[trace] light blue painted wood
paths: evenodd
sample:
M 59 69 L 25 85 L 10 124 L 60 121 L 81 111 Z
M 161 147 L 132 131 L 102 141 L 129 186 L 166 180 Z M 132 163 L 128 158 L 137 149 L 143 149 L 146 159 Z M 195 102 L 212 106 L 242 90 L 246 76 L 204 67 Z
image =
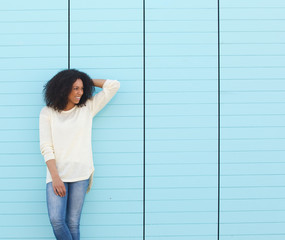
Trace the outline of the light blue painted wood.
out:
M 24 2 L 16 0 L 11 2 L 1 2 L 0 27 L 1 31 L 0 50 L 1 95 L 3 100 L 1 107 L 1 120 L 2 126 L 0 130 L 1 139 L 0 144 L 0 166 L 1 171 L 0 178 L 1 185 L 0 190 L 0 239 L 41 239 L 54 238 L 48 222 L 45 201 L 45 164 L 39 151 L 38 132 L 38 120 L 39 112 L 43 104 L 41 94 L 43 83 L 50 79 L 57 71 L 67 67 L 67 11 L 65 2 L 60 3 L 56 1 L 42 2 L 30 0 Z
M 146 1 L 146 146 L 146 240 L 209 240 L 216 239 L 217 228 L 217 1 L 159 1 Z M 221 151 L 221 206 L 220 239 L 267 240 L 280 240 L 284 238 L 284 189 L 284 90 L 284 56 L 285 52 L 283 18 L 285 5 L 283 1 L 240 0 L 236 1 L 221 1 Z M 97 78 L 118 79 L 121 83 L 119 94 L 94 118 L 92 137 L 95 167 L 94 188 L 87 196 L 82 218 L 82 240 L 142 239 L 142 200 L 143 124 L 142 5 L 142 1 L 125 0 L 89 1 L 71 0 L 71 65 Z M 0 106 L 0 239 L 54 239 L 48 220 L 45 199 L 45 166 L 38 146 L 38 114 L 44 104 L 41 93 L 43 84 L 57 72 L 67 67 L 67 2 L 24 0 L 3 2 L 0 12 L 0 91 L 2 98 Z
M 285 234 L 284 207 L 284 195 L 285 191 L 284 178 L 284 151 L 284 135 L 285 131 L 284 124 L 284 44 L 278 44 L 284 42 L 284 29 L 283 25 L 284 7 L 284 1 L 221 1 L 221 98 L 221 188 L 221 240 L 235 239 L 246 239 L 250 240 L 261 239 L 284 239 Z
M 217 21 L 216 8 L 212 8 L 209 0 L 198 3 L 182 1 L 175 2 L 167 1 L 146 1 L 146 121 L 146 236 L 146 240 L 163 239 L 173 239 L 177 240 L 188 239 L 216 239 L 217 229 L 217 75 Z M 207 9 L 195 5 L 207 5 Z

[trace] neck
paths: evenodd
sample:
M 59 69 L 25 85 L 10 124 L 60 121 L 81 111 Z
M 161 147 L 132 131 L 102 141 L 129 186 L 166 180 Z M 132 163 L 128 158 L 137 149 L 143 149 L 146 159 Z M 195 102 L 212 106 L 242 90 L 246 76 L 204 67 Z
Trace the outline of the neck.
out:
M 71 109 L 76 105 L 74 104 L 68 103 L 64 110 L 65 111 L 67 111 Z

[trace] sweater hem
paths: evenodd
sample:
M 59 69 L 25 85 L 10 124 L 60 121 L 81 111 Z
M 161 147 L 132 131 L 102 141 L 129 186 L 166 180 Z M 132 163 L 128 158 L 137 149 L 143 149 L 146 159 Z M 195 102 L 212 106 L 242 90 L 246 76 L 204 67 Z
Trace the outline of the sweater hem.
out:
M 79 181 L 86 180 L 90 178 L 94 171 L 94 168 L 89 174 L 84 176 L 72 179 L 62 179 L 61 177 L 62 182 L 74 182 Z M 47 179 L 46 182 L 46 184 L 53 181 L 51 180 L 53 179 Z

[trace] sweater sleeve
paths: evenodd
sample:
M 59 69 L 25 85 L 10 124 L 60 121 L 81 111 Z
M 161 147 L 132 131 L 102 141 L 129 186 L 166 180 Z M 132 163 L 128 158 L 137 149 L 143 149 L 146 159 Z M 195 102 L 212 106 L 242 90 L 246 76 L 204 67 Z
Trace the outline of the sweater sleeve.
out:
M 92 98 L 88 100 L 88 104 L 93 117 L 110 101 L 120 88 L 120 82 L 117 80 L 113 80 L 107 79 L 102 87 L 102 91 L 101 91 L 93 96 Z
M 39 121 L 40 146 L 40 150 L 42 155 L 43 155 L 45 162 L 46 162 L 51 159 L 55 159 L 54 149 L 53 146 L 51 130 L 50 119 L 49 113 L 47 107 L 45 107 L 41 110 L 40 114 Z

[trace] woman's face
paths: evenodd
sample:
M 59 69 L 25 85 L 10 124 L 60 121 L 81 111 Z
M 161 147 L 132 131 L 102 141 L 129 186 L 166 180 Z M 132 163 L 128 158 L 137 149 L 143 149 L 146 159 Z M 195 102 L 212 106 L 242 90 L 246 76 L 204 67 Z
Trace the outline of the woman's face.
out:
M 77 79 L 73 84 L 72 89 L 69 95 L 68 96 L 68 103 L 69 105 L 73 105 L 78 104 L 83 94 L 84 87 L 83 85 L 83 81 L 81 79 Z

